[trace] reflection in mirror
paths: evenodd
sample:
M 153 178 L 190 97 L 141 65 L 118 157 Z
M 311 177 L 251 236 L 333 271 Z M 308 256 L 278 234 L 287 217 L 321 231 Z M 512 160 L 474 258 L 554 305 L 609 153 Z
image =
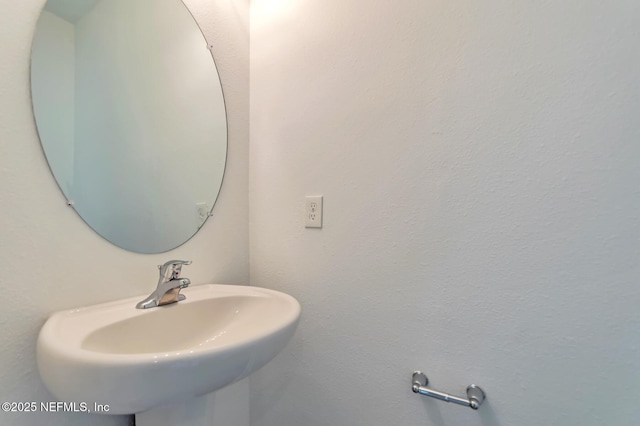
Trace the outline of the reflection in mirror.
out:
M 125 249 L 142 253 L 159 253 L 175 248 L 193 236 L 205 221 L 219 193 L 225 168 L 227 144 L 226 115 L 222 90 L 214 62 L 202 33 L 181 0 L 48 0 L 38 22 L 32 50 L 31 85 L 34 114 L 43 149 L 53 174 L 66 197 L 85 222 L 106 239 Z

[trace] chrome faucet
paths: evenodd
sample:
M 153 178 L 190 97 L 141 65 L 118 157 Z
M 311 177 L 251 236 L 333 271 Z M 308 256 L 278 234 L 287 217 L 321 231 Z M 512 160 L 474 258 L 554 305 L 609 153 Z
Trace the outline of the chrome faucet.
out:
M 146 298 L 137 304 L 135 308 L 142 309 L 151 308 L 180 301 L 186 298 L 184 295 L 180 294 L 180 290 L 190 285 L 190 280 L 187 278 L 180 278 L 182 266 L 191 264 L 191 261 L 176 260 L 172 260 L 158 266 L 159 270 L 159 278 L 157 288 Z

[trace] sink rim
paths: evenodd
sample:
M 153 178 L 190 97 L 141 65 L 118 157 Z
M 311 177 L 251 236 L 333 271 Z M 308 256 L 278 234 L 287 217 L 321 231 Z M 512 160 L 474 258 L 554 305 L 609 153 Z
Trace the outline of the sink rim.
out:
M 173 362 L 177 359 L 186 360 L 220 352 L 252 345 L 279 332 L 282 323 L 296 322 L 300 318 L 301 308 L 299 302 L 288 294 L 260 287 L 218 284 L 202 284 L 187 288 L 182 291 L 187 297 L 185 300 L 169 305 L 148 309 L 136 309 L 135 305 L 144 295 L 72 309 L 53 312 L 40 331 L 38 339 L 38 353 L 45 351 L 53 355 L 80 362 L 112 365 L 125 364 L 129 365 L 154 363 L 159 364 Z M 238 340 L 214 346 L 196 347 L 169 351 L 134 353 L 99 352 L 82 347 L 83 341 L 91 334 L 107 326 L 126 320 L 147 315 L 156 315 L 162 310 L 214 298 L 238 296 L 273 297 L 288 300 L 292 309 L 288 312 L 281 312 L 282 316 L 268 329 L 258 336 L 250 334 Z M 83 317 L 82 316 L 92 317 L 92 323 L 81 324 L 78 330 L 64 333 L 64 339 L 56 339 L 60 334 L 58 328 L 63 322 Z

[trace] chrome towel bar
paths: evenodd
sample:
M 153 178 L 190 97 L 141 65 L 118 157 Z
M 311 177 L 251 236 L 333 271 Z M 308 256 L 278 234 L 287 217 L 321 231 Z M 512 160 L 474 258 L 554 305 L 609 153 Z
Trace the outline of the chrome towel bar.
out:
M 441 400 L 469 407 L 476 410 L 481 406 L 487 396 L 479 386 L 473 384 L 468 386 L 466 390 L 467 395 L 467 399 L 455 396 L 442 392 L 427 388 L 428 380 L 427 376 L 423 372 L 415 371 L 412 376 L 412 388 L 413 392 Z

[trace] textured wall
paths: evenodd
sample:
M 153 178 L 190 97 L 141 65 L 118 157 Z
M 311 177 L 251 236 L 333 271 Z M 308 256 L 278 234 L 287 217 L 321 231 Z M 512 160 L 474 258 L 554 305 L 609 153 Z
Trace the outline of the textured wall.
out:
M 640 62 L 637 53 L 640 42 L 640 7 L 636 0 L 541 2 L 471 1 L 255 0 L 251 12 L 251 90 L 250 223 L 252 284 L 283 290 L 297 297 L 303 305 L 302 321 L 295 338 L 280 356 L 251 378 L 251 421 L 254 426 L 332 425 L 637 425 L 640 412 L 636 399 L 640 391 L 640 166 Z M 409 391 L 412 369 L 424 369 L 436 389 L 462 394 L 472 381 L 486 389 L 489 398 L 479 412 L 416 396 Z M 303 229 L 303 196 L 309 194 L 325 195 L 325 229 Z
M 0 324 L 4 334 L 0 341 L 0 401 L 48 401 L 54 399 L 44 388 L 38 376 L 35 361 L 35 343 L 39 329 L 49 314 L 53 311 L 147 293 L 156 285 L 157 265 L 171 257 L 193 259 L 194 263 L 184 273 L 195 283 L 213 282 L 246 284 L 249 280 L 248 259 L 248 160 L 248 1 L 186 1 L 210 42 L 215 45 L 214 52 L 221 75 L 228 108 L 230 148 L 226 176 L 213 216 L 190 242 L 170 253 L 159 255 L 139 255 L 116 248 L 91 231 L 66 204 L 48 169 L 37 138 L 31 110 L 29 90 L 29 60 L 32 37 L 43 0 L 0 0 L 0 197 L 4 206 L 0 215 L 0 253 L 3 260 L 1 284 L 3 291 Z M 0 413 L 0 423 L 4 425 L 125 425 L 128 419 L 121 417 L 96 417 L 79 414 L 28 414 Z M 247 400 L 236 400 L 238 408 L 245 409 Z

